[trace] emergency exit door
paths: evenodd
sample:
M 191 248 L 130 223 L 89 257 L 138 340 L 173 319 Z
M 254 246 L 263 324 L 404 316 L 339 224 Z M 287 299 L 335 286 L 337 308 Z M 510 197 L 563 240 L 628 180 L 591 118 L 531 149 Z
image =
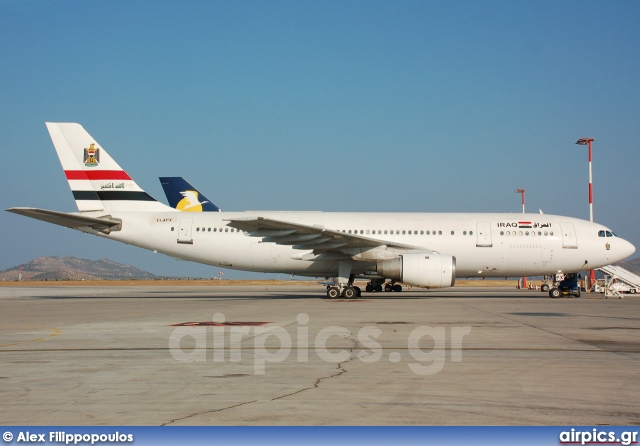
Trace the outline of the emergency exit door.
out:
M 193 219 L 181 219 L 179 223 L 177 243 L 184 244 L 193 244 L 192 229 Z
M 491 222 L 485 221 L 478 221 L 477 224 L 477 242 L 476 247 L 491 247 L 492 245 L 491 226 Z

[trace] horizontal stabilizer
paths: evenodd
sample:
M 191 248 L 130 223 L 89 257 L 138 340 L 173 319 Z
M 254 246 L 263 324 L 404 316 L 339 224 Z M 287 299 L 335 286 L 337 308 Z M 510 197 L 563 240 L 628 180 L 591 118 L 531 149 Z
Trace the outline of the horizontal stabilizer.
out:
M 121 224 L 121 220 L 111 218 L 111 216 L 93 217 L 72 213 L 67 213 L 48 210 L 35 208 L 22 207 L 8 208 L 8 212 L 14 213 L 73 229 L 90 228 L 101 232 L 108 233 L 114 230 L 118 230 Z

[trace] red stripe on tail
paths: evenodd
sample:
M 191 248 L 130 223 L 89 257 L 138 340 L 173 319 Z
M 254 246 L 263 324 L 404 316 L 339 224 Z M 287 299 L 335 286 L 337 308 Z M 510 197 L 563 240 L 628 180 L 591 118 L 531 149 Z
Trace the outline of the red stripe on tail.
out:
M 131 180 L 127 173 L 121 170 L 66 170 L 65 173 L 67 179 L 70 180 Z

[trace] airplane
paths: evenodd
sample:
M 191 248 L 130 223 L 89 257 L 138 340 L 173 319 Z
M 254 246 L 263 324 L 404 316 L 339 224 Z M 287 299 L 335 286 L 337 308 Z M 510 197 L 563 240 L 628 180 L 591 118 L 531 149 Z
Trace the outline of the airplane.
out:
M 200 192 L 182 177 L 159 177 L 160 181 L 170 206 L 183 212 L 221 212 L 221 209 L 219 208 L 209 200 Z
M 79 211 L 63 212 L 27 207 L 12 207 L 7 211 L 168 255 L 172 257 L 225 268 L 249 271 L 287 274 L 332 279 L 325 292 L 328 298 L 357 298 L 363 291 L 353 283 L 356 278 L 370 279 L 365 291 L 380 291 L 387 280 L 385 288 L 401 292 L 401 284 L 425 288 L 454 287 L 456 278 L 538 276 L 577 272 L 602 267 L 624 259 L 635 252 L 635 247 L 602 225 L 575 218 L 546 214 L 476 213 L 305 212 L 267 211 L 221 212 L 181 212 L 153 199 L 131 178 L 81 125 L 76 123 L 46 123 Z

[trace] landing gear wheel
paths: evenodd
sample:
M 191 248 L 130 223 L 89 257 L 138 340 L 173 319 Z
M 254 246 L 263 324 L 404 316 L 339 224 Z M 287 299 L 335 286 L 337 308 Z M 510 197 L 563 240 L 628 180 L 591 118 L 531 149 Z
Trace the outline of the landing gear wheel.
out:
M 374 291 L 377 292 L 381 292 L 383 291 L 382 286 L 381 284 L 378 284 L 374 286 Z
M 543 284 L 540 289 L 544 292 L 549 291 L 550 287 L 548 284 Z
M 555 288 L 554 288 L 549 291 L 550 298 L 560 298 L 561 296 L 561 292 L 559 289 Z
M 393 284 L 393 288 L 392 286 L 394 292 L 401 292 L 402 290 L 402 286 L 398 284 L 394 285 Z
M 385 284 L 384 289 L 385 292 L 391 292 L 393 289 L 393 287 L 389 284 Z
M 327 288 L 327 297 L 331 299 L 335 299 L 339 297 L 340 296 L 340 292 L 339 288 L 332 286 Z
M 365 291 L 368 292 L 373 292 L 374 290 L 374 289 L 373 285 L 369 284 L 367 284 L 365 288 Z
M 342 294 L 343 297 L 347 299 L 351 299 L 355 297 L 356 295 L 356 291 L 354 287 L 350 286 L 347 286 L 349 287 L 344 288 Z
M 361 288 L 356 286 L 356 287 L 353 288 L 356 290 L 356 298 L 362 297 L 361 296 L 362 292 Z

